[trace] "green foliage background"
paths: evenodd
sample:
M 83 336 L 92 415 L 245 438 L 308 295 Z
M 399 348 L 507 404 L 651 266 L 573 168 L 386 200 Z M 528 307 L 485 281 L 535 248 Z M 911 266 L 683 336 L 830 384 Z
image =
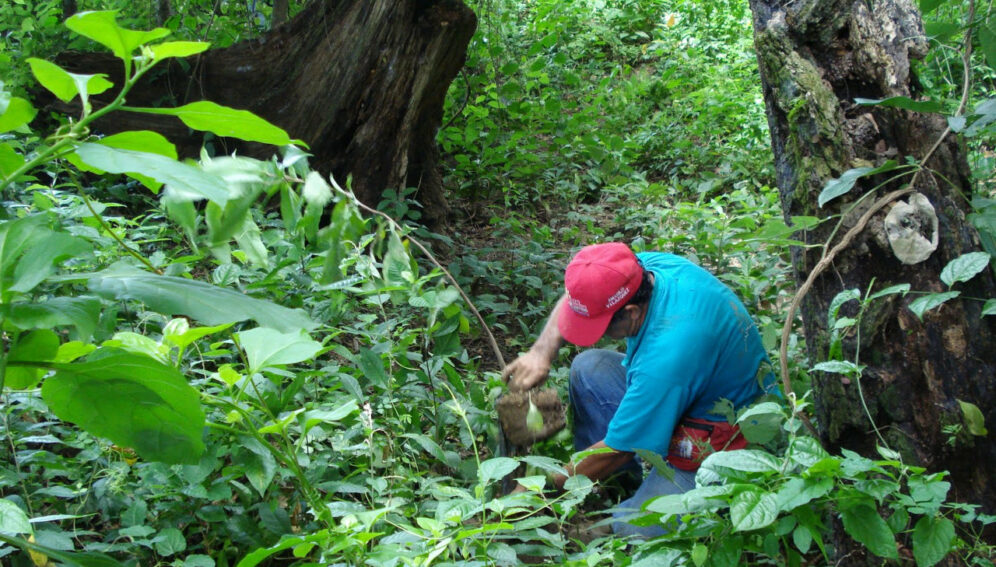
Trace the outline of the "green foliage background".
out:
M 224 45 L 263 33 L 270 12 L 264 3 L 181 1 L 161 28 L 150 30 L 152 3 L 79 2 L 81 9 L 116 8 L 121 12 L 81 15 L 62 25 L 60 2 L 15 0 L 0 7 L 3 34 L 0 154 L 4 207 L 0 235 L 0 312 L 4 334 L 0 477 L 0 558 L 13 565 L 172 565 L 176 566 L 514 564 L 537 560 L 572 565 L 815 563 L 830 557 L 828 532 L 834 518 L 875 556 L 896 560 L 898 540 L 920 565 L 934 565 L 951 554 L 970 564 L 992 564 L 980 529 L 994 520 L 971 505 L 948 502 L 945 473 L 929 473 L 882 447 L 879 461 L 851 453 L 828 455 L 801 427 L 807 397 L 769 400 L 735 416 L 753 444 L 751 451 L 719 454 L 704 463 L 700 488 L 685 496 L 655 500 L 637 522 L 670 524 L 672 536 L 645 543 L 596 536 L 620 491 L 575 476 L 561 495 L 544 492 L 545 477 L 572 458 L 567 433 L 516 459 L 499 455 L 492 405 L 503 389 L 483 328 L 456 286 L 466 291 L 509 358 L 527 347 L 558 294 L 565 260 L 582 244 L 607 240 L 684 254 L 714 271 L 746 301 L 774 358 L 783 306 L 793 291 L 787 256 L 794 232 L 822 219 L 782 219 L 773 185 L 770 148 L 745 2 L 684 0 L 481 0 L 470 3 L 481 19 L 463 73 L 451 87 L 439 140 L 454 211 L 447 234 L 426 232 L 411 189 L 387 192 L 378 215 L 361 209 L 343 180 L 329 180 L 310 170 L 292 135 L 233 109 L 204 105 L 145 110 L 178 115 L 194 130 L 269 141 L 284 149 L 270 161 L 205 154 L 197 162 L 179 162 L 170 141 L 146 131 L 97 139 L 84 127 L 100 110 L 89 109 L 36 130 L 31 93 L 44 86 L 63 99 L 131 87 L 68 74 L 43 60 L 66 48 L 111 49 L 133 80 L 167 58 Z M 974 112 L 964 124 L 976 178 L 976 225 L 993 241 L 992 153 L 989 13 L 979 20 Z M 965 7 L 951 1 L 931 13 L 939 42 L 919 71 L 924 84 L 944 104 L 960 97 L 958 42 Z M 844 374 L 860 372 L 860 360 L 809 361 L 795 333 L 788 350 L 795 392 L 806 392 L 810 367 Z M 950 268 L 948 286 L 987 269 L 989 258 L 975 255 Z M 951 443 L 966 443 L 985 429 L 967 400 L 965 425 L 950 430 Z M 528 493 L 502 497 L 499 480 L 515 471 Z M 565 348 L 550 381 L 563 392 L 571 350 Z M 873 299 L 859 293 L 840 297 L 866 306 Z M 841 333 L 857 320 L 839 320 Z

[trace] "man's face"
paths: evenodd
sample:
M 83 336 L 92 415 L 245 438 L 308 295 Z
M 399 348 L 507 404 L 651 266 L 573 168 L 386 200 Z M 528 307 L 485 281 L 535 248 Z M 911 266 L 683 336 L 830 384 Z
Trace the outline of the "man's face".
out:
M 642 322 L 642 309 L 636 305 L 626 305 L 616 314 L 605 332 L 605 336 L 614 339 L 623 339 L 631 336 L 635 336 Z

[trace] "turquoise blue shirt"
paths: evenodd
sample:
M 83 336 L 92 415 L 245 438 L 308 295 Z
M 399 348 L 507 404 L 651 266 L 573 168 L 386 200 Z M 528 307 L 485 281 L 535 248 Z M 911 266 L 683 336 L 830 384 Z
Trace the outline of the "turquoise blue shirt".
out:
M 627 339 L 627 353 L 623 363 L 627 370 L 627 390 L 608 428 L 605 443 L 611 448 L 622 451 L 647 450 L 666 456 L 673 430 L 680 419 L 685 416 L 720 421 L 724 418 L 710 413 L 718 400 L 727 399 L 738 409 L 750 403 L 763 393 L 757 379 L 759 364 L 768 360 L 756 327 L 743 304 L 730 289 L 707 271 L 678 256 L 662 253 L 641 253 L 636 256 L 655 277 L 654 288 L 645 320 L 637 335 Z

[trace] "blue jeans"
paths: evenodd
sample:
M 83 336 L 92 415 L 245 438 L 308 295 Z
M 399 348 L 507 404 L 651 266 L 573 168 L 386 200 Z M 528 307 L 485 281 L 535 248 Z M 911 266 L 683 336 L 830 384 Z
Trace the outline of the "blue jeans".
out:
M 609 425 L 626 391 L 626 371 L 622 364 L 623 354 L 607 350 L 593 349 L 582 352 L 574 359 L 571 366 L 569 396 L 574 415 L 574 429 L 575 451 L 581 451 L 604 439 Z M 669 494 L 680 494 L 695 487 L 695 473 L 671 468 L 676 473 L 672 482 L 654 470 L 646 477 L 633 496 L 622 502 L 612 512 L 614 518 L 613 531 L 620 535 L 637 535 L 648 538 L 666 533 L 662 526 L 638 527 L 625 522 L 625 518 L 640 510 L 642 505 L 651 498 Z M 641 474 L 642 470 L 639 460 L 633 460 L 619 472 Z

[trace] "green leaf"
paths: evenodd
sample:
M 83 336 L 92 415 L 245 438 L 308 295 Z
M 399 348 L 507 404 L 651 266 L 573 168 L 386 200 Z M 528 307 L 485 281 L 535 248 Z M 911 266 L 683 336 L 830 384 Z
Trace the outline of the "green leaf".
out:
M 170 30 L 163 28 L 157 28 L 147 31 L 135 31 L 120 27 L 116 21 L 116 11 L 91 11 L 77 13 L 66 20 L 65 25 L 71 30 L 83 36 L 93 40 L 108 48 L 113 54 L 129 65 L 132 53 L 142 45 L 170 35 Z
M 241 439 L 242 445 L 251 452 L 247 459 L 243 464 L 246 476 L 250 483 L 260 496 L 264 496 L 276 473 L 277 467 L 276 461 L 271 451 L 256 439 L 247 437 Z
M 361 347 L 358 356 L 354 357 L 354 361 L 356 362 L 361 373 L 370 383 L 380 388 L 386 388 L 390 378 L 385 370 L 383 361 L 380 354 L 366 347 Z
M 101 305 L 98 299 L 91 297 L 77 297 L 61 296 L 49 298 L 40 303 L 21 302 L 0 306 L 0 311 L 6 318 L 9 323 L 23 330 L 32 329 L 42 329 L 68 325 L 75 327 L 80 340 L 89 340 L 96 328 L 100 315 Z
M 525 420 L 526 427 L 530 432 L 537 433 L 541 432 L 543 430 L 544 422 L 542 414 L 530 398 L 528 401 L 529 402 L 529 406 Z
M 692 560 L 696 567 L 700 567 L 704 565 L 709 555 L 709 549 L 707 546 L 700 543 L 695 543 L 690 554 Z
M 43 86 L 64 102 L 69 102 L 79 94 L 84 102 L 88 100 L 88 96 L 102 93 L 114 85 L 102 74 L 89 75 L 75 74 L 66 71 L 56 64 L 43 59 L 29 58 L 27 60 L 36 79 Z
M 799 525 L 794 529 L 792 534 L 793 542 L 797 549 L 804 555 L 808 553 L 813 540 L 808 527 L 807 526 Z
M 243 557 L 235 567 L 255 567 L 268 558 L 282 551 L 293 548 L 308 543 L 326 543 L 330 537 L 328 530 L 323 530 L 306 536 L 292 536 L 286 535 L 277 543 L 270 547 L 258 549 Z
M 916 101 L 905 96 L 896 96 L 882 99 L 854 98 L 856 104 L 864 106 L 878 106 L 900 108 L 921 113 L 935 113 L 943 111 L 943 105 L 937 102 L 931 101 Z
M 25 158 L 7 143 L 0 143 L 0 177 L 6 178 L 15 172 L 19 168 L 25 164 Z
M 953 286 L 955 283 L 968 281 L 981 272 L 989 265 L 990 257 L 988 253 L 984 252 L 972 252 L 960 256 L 950 261 L 943 269 L 940 275 L 940 279 L 949 287 Z
M 506 457 L 498 457 L 489 459 L 480 463 L 479 472 L 479 480 L 481 484 L 486 486 L 492 482 L 502 479 L 516 470 L 519 464 L 516 460 Z
M 284 130 L 248 111 L 235 109 L 208 101 L 199 101 L 174 108 L 142 108 L 126 107 L 128 111 L 176 116 L 186 125 L 192 129 L 211 132 L 219 136 L 238 138 L 244 140 L 280 146 L 295 143 Z
M 144 356 L 108 349 L 98 349 L 86 362 L 69 364 L 45 364 L 56 373 L 44 381 L 41 395 L 53 412 L 61 419 L 75 423 L 90 433 L 105 437 L 120 446 L 133 448 L 142 458 L 170 463 L 196 463 L 204 448 L 202 433 L 205 420 L 198 393 L 177 370 Z
M 930 38 L 938 42 L 943 43 L 948 41 L 954 36 L 963 30 L 962 24 L 955 22 L 928 21 L 924 23 L 925 35 Z
M 730 513 L 730 519 L 735 531 L 748 531 L 763 528 L 775 522 L 778 517 L 778 507 L 775 495 L 761 490 L 752 486 L 747 489 L 735 494 L 731 502 Z
M 959 296 L 961 292 L 955 291 L 929 294 L 919 298 L 910 303 L 908 307 L 918 318 L 922 320 L 923 314 L 927 311 L 941 305 L 949 300 Z
M 209 335 L 223 331 L 231 327 L 233 323 L 229 323 L 208 327 L 195 327 L 191 328 L 185 319 L 180 318 L 172 321 L 182 321 L 184 324 L 178 324 L 172 327 L 168 323 L 163 333 L 163 339 L 180 348 L 185 348 L 197 340 Z
M 49 217 L 45 215 L 33 215 L 11 221 L 0 221 L 0 302 L 6 302 L 10 300 L 12 293 L 27 293 L 57 270 L 57 265 L 65 259 L 79 255 L 91 249 L 86 242 L 67 233 L 55 231 L 47 226 Z
M 323 423 L 337 423 L 352 414 L 358 411 L 359 407 L 355 399 L 351 398 L 332 410 L 324 410 L 318 409 L 305 411 L 301 417 L 304 423 L 302 433 L 306 434 L 316 425 Z
M 957 400 L 962 411 L 964 421 L 969 431 L 972 435 L 984 437 L 989 434 L 985 425 L 985 417 L 977 405 L 959 399 Z
M 713 469 L 720 467 L 749 472 L 774 472 L 780 470 L 781 464 L 778 458 L 764 451 L 749 449 L 744 449 L 733 451 L 721 451 L 710 454 L 703 462 L 701 467 Z
M 938 563 L 952 551 L 955 538 L 955 529 L 951 520 L 941 517 L 923 516 L 916 524 L 913 534 L 913 554 L 916 561 L 917 567 L 930 567 Z
M 986 301 L 983 307 L 981 315 L 983 316 L 992 315 L 996 315 L 996 299 L 990 299 Z
M 215 561 L 210 556 L 199 554 L 192 554 L 186 556 L 182 567 L 215 567 L 216 565 Z
M 142 130 L 126 131 L 104 137 L 97 142 L 102 145 L 114 148 L 157 154 L 176 160 L 178 155 L 175 145 L 162 135 L 154 131 Z
M 781 430 L 781 426 L 785 419 L 784 412 L 779 404 L 772 402 L 764 402 L 750 407 L 737 418 L 737 423 L 746 439 L 753 443 L 765 443 L 775 438 Z
M 7 354 L 7 364 L 5 386 L 17 390 L 33 388 L 40 380 L 47 370 L 41 368 L 13 365 L 12 363 L 20 361 L 52 361 L 56 356 L 60 343 L 58 335 L 50 329 L 41 329 L 22 336 Z
M 890 160 L 877 167 L 862 167 L 851 169 L 845 172 L 838 178 L 829 180 L 826 184 L 818 197 L 818 204 L 821 208 L 828 202 L 850 191 L 859 178 L 870 176 L 896 169 L 898 166 L 894 160 Z
M 91 166 L 106 172 L 124 174 L 135 177 L 142 176 L 156 180 L 186 194 L 222 203 L 228 200 L 229 194 L 227 187 L 221 179 L 198 168 L 165 156 L 154 153 L 114 148 L 95 143 L 83 143 L 75 151 L 82 161 Z
M 850 361 L 833 360 L 819 363 L 813 366 L 809 371 L 818 371 L 848 375 L 853 376 L 860 376 L 865 366 L 856 364 Z
M 993 69 L 996 69 L 996 18 L 990 18 L 990 20 L 979 27 L 978 32 L 978 37 L 981 49 L 989 66 Z
M 87 278 L 91 289 L 96 293 L 120 300 L 133 299 L 143 302 L 152 310 L 171 316 L 186 315 L 207 325 L 218 325 L 251 319 L 263 326 L 287 333 L 313 329 L 318 325 L 299 309 L 289 309 L 264 300 L 254 298 L 239 292 L 184 278 L 157 275 L 135 269 L 124 268 L 95 273 L 74 275 L 78 278 Z
M 898 559 L 898 554 L 896 549 L 894 535 L 883 518 L 879 516 L 873 504 L 864 502 L 845 507 L 841 511 L 841 516 L 845 530 L 850 536 L 866 547 L 877 556 L 892 559 Z
M 904 296 L 908 293 L 911 288 L 911 284 L 905 283 L 903 284 L 894 285 L 879 291 L 869 296 L 868 300 L 870 301 L 884 297 L 889 295 L 900 294 Z
M 157 536 L 152 540 L 159 555 L 168 556 L 183 552 L 187 546 L 182 533 L 176 528 L 168 527 L 161 530 Z
M 201 53 L 209 49 L 210 43 L 206 42 L 192 41 L 174 41 L 170 42 L 165 42 L 149 46 L 149 51 L 152 55 L 153 59 L 157 61 L 167 58 L 186 57 Z
M 68 233 L 52 231 L 47 229 L 43 229 L 35 232 L 23 255 L 14 268 L 12 280 L 4 291 L 25 293 L 29 292 L 48 277 L 56 272 L 59 266 L 63 261 L 77 257 L 91 250 L 90 245 L 85 241 Z
M 787 453 L 788 458 L 802 467 L 807 469 L 822 460 L 830 456 L 817 439 L 809 436 L 801 436 L 793 438 L 790 443 Z
M 919 7 L 922 15 L 926 15 L 932 12 L 949 0 L 919 0 Z
M 805 505 L 812 501 L 828 494 L 833 488 L 834 483 L 832 478 L 823 476 L 807 478 L 791 477 L 775 493 L 779 511 L 788 512 Z
M 406 287 L 412 281 L 414 281 L 414 275 L 412 271 L 411 259 L 400 238 L 396 232 L 392 230 L 389 237 L 388 244 L 388 249 L 383 260 L 383 276 L 388 286 Z
M 269 328 L 262 327 L 238 333 L 239 343 L 246 352 L 249 363 L 250 373 L 257 373 L 267 366 L 292 364 L 311 359 L 322 349 L 322 344 L 312 340 L 304 330 L 285 333 Z
M 25 99 L 18 97 L 11 97 L 6 107 L 0 114 L 0 134 L 17 129 L 31 122 L 37 113 L 37 110 Z
M 9 500 L 0 498 L 0 533 L 7 535 L 32 534 L 33 532 L 28 516 L 23 510 L 14 503 Z

